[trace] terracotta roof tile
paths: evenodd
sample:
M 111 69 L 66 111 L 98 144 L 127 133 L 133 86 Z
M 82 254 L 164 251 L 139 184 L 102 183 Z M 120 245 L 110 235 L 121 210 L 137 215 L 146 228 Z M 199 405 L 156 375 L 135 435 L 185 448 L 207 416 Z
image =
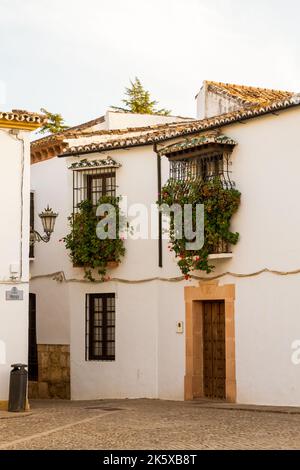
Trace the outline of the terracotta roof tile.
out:
M 103 116 L 83 124 L 75 126 L 57 134 L 47 136 L 35 141 L 31 145 L 32 158 L 33 162 L 49 158 L 61 154 L 65 155 L 91 152 L 150 144 L 219 127 L 225 124 L 251 118 L 295 105 L 296 95 L 290 92 L 216 82 L 206 81 L 207 89 L 235 100 L 242 106 L 240 110 L 208 119 L 169 123 L 124 129 L 91 131 L 90 128 L 104 121 Z
M 97 142 L 97 140 L 108 140 L 125 137 L 129 135 L 132 137 L 133 135 L 137 136 L 147 132 L 155 132 L 165 128 L 167 124 L 159 124 L 141 127 L 135 127 L 124 129 L 104 130 L 90 131 L 86 129 L 91 126 L 97 121 L 95 120 L 89 122 L 89 126 L 87 126 L 88 123 L 68 129 L 64 131 L 41 138 L 31 143 L 31 159 L 33 163 L 53 157 L 55 152 L 57 154 L 62 153 L 64 148 L 68 148 L 72 146 L 72 140 L 82 140 L 87 139 L 90 143 L 93 136 Z M 170 127 L 178 125 L 178 122 L 168 124 Z M 193 122 L 192 120 L 184 122 Z
M 27 110 L 11 110 L 13 111 L 6 112 L 0 111 L 0 119 L 3 119 L 9 121 L 13 121 L 24 122 L 41 124 L 41 125 L 47 121 L 47 117 L 45 115 L 26 111 Z
M 160 156 L 182 151 L 185 150 L 196 148 L 209 144 L 215 144 L 232 146 L 232 147 L 237 145 L 237 142 L 233 139 L 217 132 L 218 131 L 209 131 L 204 133 L 185 138 L 185 139 L 170 145 L 164 147 L 159 150 L 158 153 Z
M 158 129 L 166 126 L 166 124 L 155 124 L 147 126 L 139 127 L 134 127 L 110 130 L 105 130 L 107 129 L 93 131 L 87 130 L 96 125 L 105 121 L 105 117 L 102 116 L 98 118 L 76 126 L 71 127 L 63 131 L 43 137 L 32 142 L 31 145 L 32 150 L 42 147 L 63 141 L 65 139 L 76 139 L 80 137 L 90 137 L 98 135 L 115 135 L 128 134 L 128 132 L 136 132 L 154 129 Z M 183 122 L 195 121 L 195 119 L 180 117 L 185 121 Z M 173 125 L 177 123 L 175 122 L 173 123 L 169 123 L 168 125 Z M 175 118 L 179 118 L 179 116 L 170 116 Z
M 145 128 L 140 132 L 132 132 L 129 128 L 126 135 L 122 136 L 116 134 L 104 135 L 98 141 L 83 143 L 76 145 L 71 145 L 63 150 L 63 155 L 72 155 L 109 150 L 153 144 L 179 137 L 219 128 L 223 126 L 275 112 L 285 109 L 300 105 L 300 95 L 294 95 L 290 98 L 273 102 L 263 105 L 255 105 L 250 107 L 242 108 L 237 111 L 202 120 L 196 120 L 189 123 L 177 123 L 158 126 L 155 130 L 151 127 Z
M 224 83 L 211 81 L 205 81 L 208 90 L 220 95 L 225 96 L 234 100 L 238 101 L 241 105 L 267 104 L 267 103 L 291 98 L 294 93 L 287 91 L 283 91 L 263 88 Z

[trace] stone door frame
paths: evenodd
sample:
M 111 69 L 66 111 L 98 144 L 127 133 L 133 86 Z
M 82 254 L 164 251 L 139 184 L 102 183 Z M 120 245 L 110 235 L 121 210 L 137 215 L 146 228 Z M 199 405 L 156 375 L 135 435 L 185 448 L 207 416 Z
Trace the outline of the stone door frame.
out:
M 223 300 L 225 304 L 225 338 L 226 360 L 226 402 L 236 403 L 236 372 L 235 349 L 235 315 L 234 311 L 235 295 L 235 284 L 219 285 L 218 281 L 212 282 L 200 282 L 198 287 L 185 287 L 186 323 L 186 369 L 184 385 L 184 394 L 185 400 L 190 401 L 194 399 L 204 398 L 203 375 L 203 302 L 208 301 Z

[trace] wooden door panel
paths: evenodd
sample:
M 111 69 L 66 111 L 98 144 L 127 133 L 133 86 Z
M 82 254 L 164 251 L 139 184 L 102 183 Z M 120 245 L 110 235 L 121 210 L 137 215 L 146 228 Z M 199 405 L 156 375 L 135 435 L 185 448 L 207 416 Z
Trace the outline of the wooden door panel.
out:
M 225 307 L 223 301 L 216 301 L 214 302 L 204 302 L 203 325 L 203 348 L 204 380 L 204 393 L 206 397 L 213 398 L 224 399 L 226 395 L 225 385 L 226 377 L 225 346 Z

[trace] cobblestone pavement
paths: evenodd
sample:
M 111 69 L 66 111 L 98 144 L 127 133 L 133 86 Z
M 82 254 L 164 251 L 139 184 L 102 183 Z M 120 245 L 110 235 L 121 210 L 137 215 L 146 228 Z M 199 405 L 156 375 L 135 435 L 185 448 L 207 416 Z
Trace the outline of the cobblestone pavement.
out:
M 138 449 L 155 450 L 166 449 L 170 450 L 183 449 L 189 450 L 206 449 L 300 449 L 300 414 L 274 413 L 268 411 L 259 412 L 236 409 L 225 409 L 211 408 L 196 402 L 187 403 L 152 400 L 107 400 L 88 402 L 42 401 L 31 401 L 32 412 L 19 418 L 9 419 L 0 419 L 0 449 Z

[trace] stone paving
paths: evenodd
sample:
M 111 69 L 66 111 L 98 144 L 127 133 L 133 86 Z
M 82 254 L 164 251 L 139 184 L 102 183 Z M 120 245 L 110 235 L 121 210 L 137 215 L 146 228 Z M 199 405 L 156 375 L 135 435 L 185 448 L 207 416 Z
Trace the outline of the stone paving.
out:
M 42 401 L 31 401 L 31 411 L 19 417 L 0 419 L 0 449 L 99 449 L 114 450 L 119 449 L 174 450 L 184 449 L 188 450 L 207 449 L 300 449 L 300 413 L 272 412 L 265 410 L 256 410 L 235 409 L 223 407 L 212 407 L 206 404 L 194 402 L 174 402 L 154 400 L 105 400 L 88 402 Z

